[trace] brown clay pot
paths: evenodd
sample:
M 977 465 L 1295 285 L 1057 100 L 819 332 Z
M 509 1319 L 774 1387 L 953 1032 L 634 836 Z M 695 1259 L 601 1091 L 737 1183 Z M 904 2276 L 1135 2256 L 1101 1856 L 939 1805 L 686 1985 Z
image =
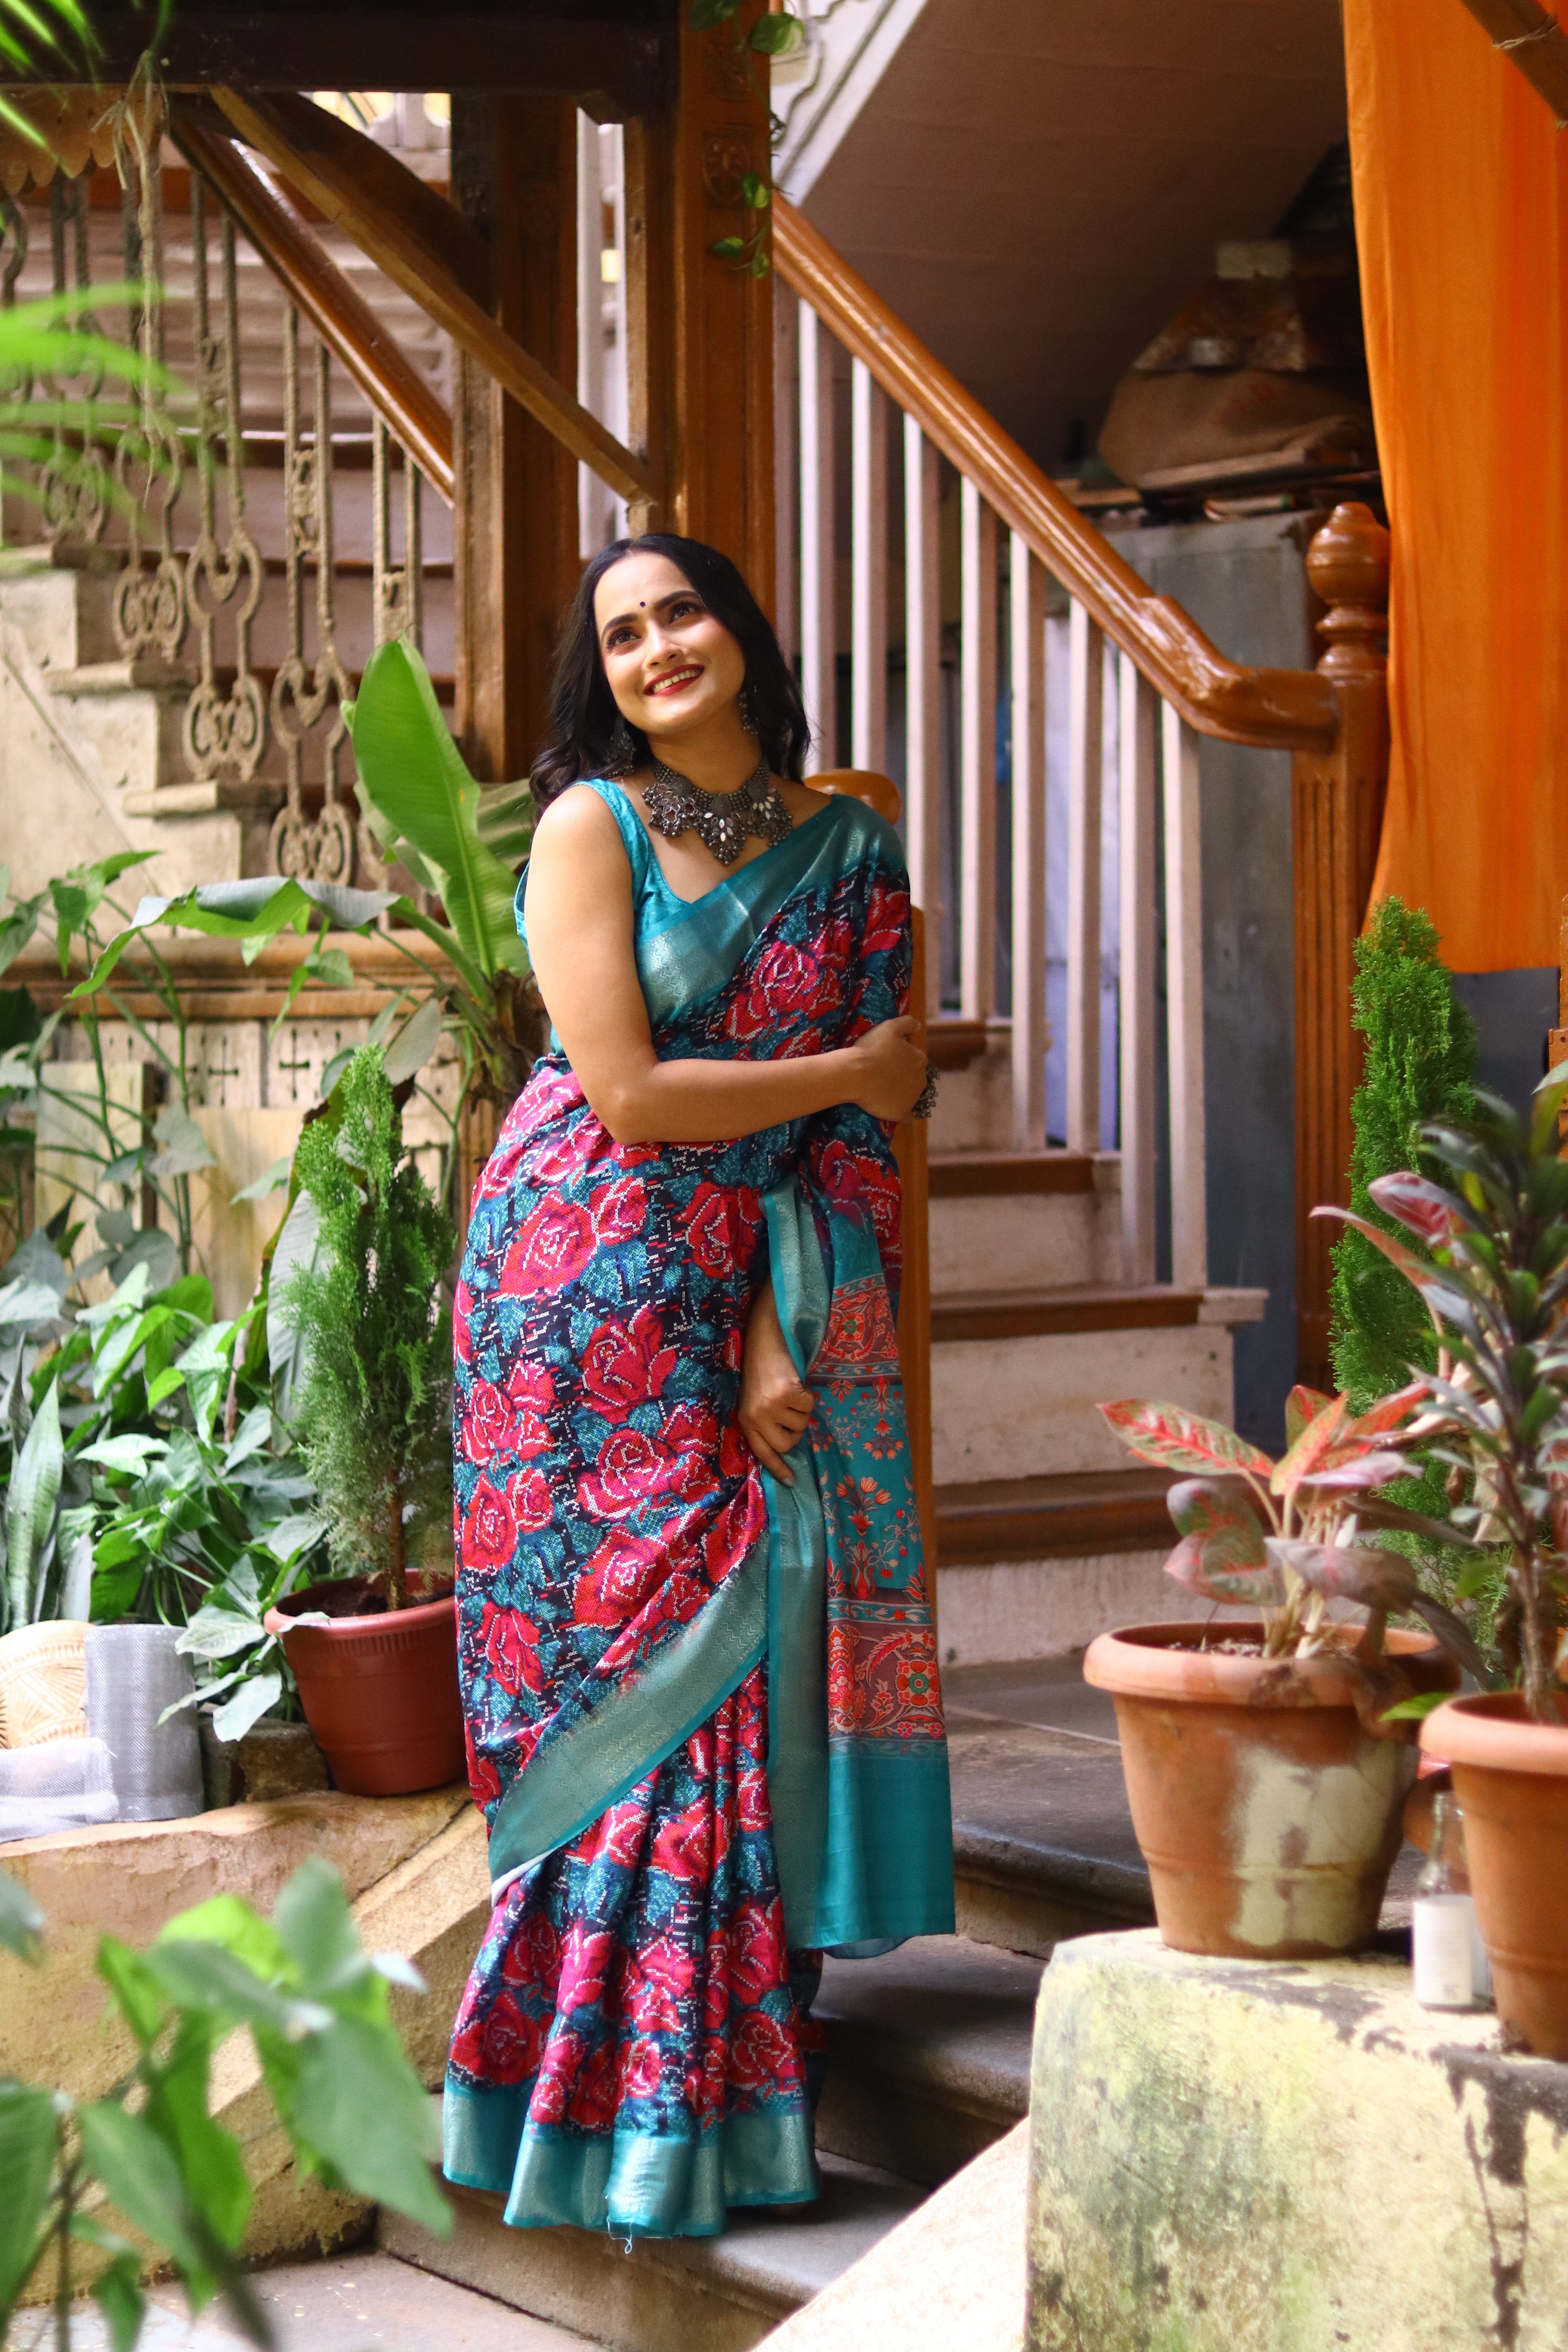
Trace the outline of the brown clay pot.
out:
M 1554 1696 L 1561 1726 L 1537 1724 L 1527 1718 L 1521 1694 L 1508 1692 L 1470 1696 L 1436 1709 L 1422 1725 L 1421 1748 L 1449 1763 L 1464 1824 L 1467 1863 L 1480 1934 L 1490 1959 L 1496 2008 L 1510 2037 L 1542 2057 L 1568 2060 L 1568 1693 Z
M 1374 1933 L 1389 1874 L 1401 1843 L 1401 1807 L 1417 1771 L 1415 1745 L 1367 1733 L 1354 1711 L 1349 1660 L 1328 1654 L 1293 1664 L 1199 1647 L 1205 1636 L 1260 1640 L 1261 1626 L 1239 1621 L 1224 1626 L 1173 1622 L 1100 1634 L 1085 1654 L 1084 1679 L 1113 1693 L 1132 1823 L 1151 1874 L 1157 1919 L 1164 1943 L 1180 1950 L 1262 1959 L 1321 1958 L 1355 1949 Z M 1394 1632 L 1387 1643 L 1418 1689 L 1455 1687 L 1458 1671 L 1424 1635 Z
M 456 1601 L 450 1597 L 395 1612 L 356 1616 L 340 1612 L 370 1591 L 364 1580 L 334 1580 L 289 1595 L 265 1616 L 266 1628 L 279 1636 L 298 1683 L 304 1713 L 339 1790 L 374 1796 L 410 1793 L 462 1780 L 467 1765 L 458 1677 Z M 294 1618 L 325 1609 L 332 1618 L 326 1625 L 298 1625 Z

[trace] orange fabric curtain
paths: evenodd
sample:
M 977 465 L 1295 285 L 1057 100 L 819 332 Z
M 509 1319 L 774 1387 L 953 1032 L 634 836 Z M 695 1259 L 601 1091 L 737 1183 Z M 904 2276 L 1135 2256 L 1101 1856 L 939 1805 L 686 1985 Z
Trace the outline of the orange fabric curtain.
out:
M 1392 772 L 1374 897 L 1392 890 L 1431 913 L 1451 967 L 1473 971 L 1558 963 L 1561 903 L 1568 883 L 1568 534 L 1564 344 L 1568 269 L 1568 132 L 1458 0 L 1344 0 L 1351 144 L 1371 378 L 1394 549 L 1390 630 Z

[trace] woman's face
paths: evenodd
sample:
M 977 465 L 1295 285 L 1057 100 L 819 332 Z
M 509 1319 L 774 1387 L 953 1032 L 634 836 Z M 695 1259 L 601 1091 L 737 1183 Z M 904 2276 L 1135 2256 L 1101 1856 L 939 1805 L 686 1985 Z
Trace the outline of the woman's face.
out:
M 606 678 L 623 717 L 651 737 L 680 736 L 704 725 L 733 703 L 744 681 L 745 659 L 737 640 L 708 607 L 668 555 L 630 553 L 606 572 L 595 591 L 595 618 Z

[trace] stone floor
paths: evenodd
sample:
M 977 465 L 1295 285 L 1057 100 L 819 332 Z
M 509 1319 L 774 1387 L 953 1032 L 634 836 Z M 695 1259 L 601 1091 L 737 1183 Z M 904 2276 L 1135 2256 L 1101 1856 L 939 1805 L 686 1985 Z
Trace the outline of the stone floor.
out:
M 583 2352 L 584 2338 L 369 2249 L 356 2253 L 263 2272 L 253 2282 L 275 2327 L 279 2352 Z M 220 2304 L 192 2323 L 177 2286 L 155 2287 L 138 2352 L 229 2352 L 245 2340 Z M 5 2352 L 54 2352 L 53 2314 L 38 2311 L 19 2315 L 6 2339 Z M 84 2301 L 73 2312 L 70 2352 L 106 2352 L 109 2339 L 95 2305 Z

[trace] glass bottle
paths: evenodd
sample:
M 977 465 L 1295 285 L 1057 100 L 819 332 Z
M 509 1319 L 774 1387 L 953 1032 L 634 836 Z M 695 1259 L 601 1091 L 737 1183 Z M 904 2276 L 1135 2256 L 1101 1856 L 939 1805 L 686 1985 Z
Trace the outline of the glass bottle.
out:
M 1418 1880 L 1413 1906 L 1412 1933 L 1415 1996 L 1422 2006 L 1441 2010 L 1469 2010 L 1489 1995 L 1489 1972 L 1477 1927 L 1465 1857 L 1462 1815 L 1455 1795 L 1443 1791 L 1435 1798 L 1430 1854 Z

